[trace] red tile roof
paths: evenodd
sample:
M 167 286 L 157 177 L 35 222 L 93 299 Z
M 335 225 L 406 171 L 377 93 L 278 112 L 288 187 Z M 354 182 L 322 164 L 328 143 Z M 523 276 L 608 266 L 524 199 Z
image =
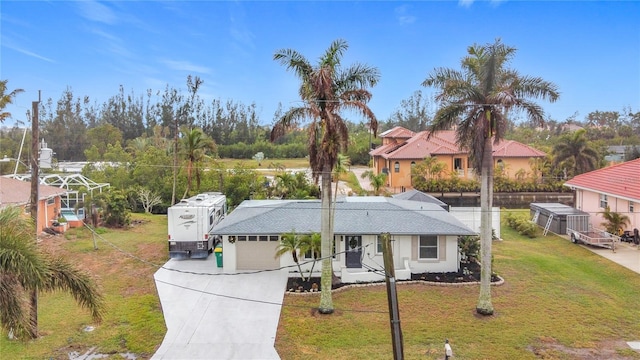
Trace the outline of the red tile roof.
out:
M 27 204 L 30 200 L 31 186 L 30 182 L 23 181 L 11 178 L 0 176 L 0 207 L 10 205 L 22 205 Z M 65 194 L 68 190 L 57 187 L 46 185 L 39 185 L 38 192 L 39 200 L 45 199 L 60 195 Z
M 439 131 L 432 134 L 429 139 L 429 131 L 423 131 L 416 134 L 405 142 L 397 144 L 389 144 L 378 147 L 369 153 L 373 156 L 381 156 L 388 159 L 423 159 L 429 156 L 460 154 L 466 154 L 469 152 L 458 147 L 455 131 L 450 130 L 448 131 Z M 503 140 L 494 146 L 494 157 L 523 157 L 527 158 L 534 157 L 544 157 L 545 153 L 524 144 L 511 140 Z
M 523 157 L 527 158 L 538 157 L 543 157 L 547 155 L 545 153 L 534 148 L 516 141 L 510 140 L 501 140 L 498 144 L 494 145 L 493 149 L 493 153 L 494 157 Z
M 573 189 L 581 189 L 603 194 L 611 195 L 620 198 L 624 198 L 636 202 L 640 202 L 640 158 L 600 169 L 576 176 L 572 179 L 566 182 L 565 185 Z
M 382 138 L 388 137 L 391 138 L 400 138 L 407 139 L 412 137 L 416 134 L 414 132 L 400 126 L 397 126 L 384 132 L 378 135 Z

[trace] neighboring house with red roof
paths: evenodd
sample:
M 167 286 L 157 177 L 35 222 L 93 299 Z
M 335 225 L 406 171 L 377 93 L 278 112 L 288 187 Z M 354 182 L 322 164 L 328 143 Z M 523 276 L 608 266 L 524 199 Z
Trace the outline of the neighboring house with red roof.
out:
M 37 233 L 41 233 L 44 228 L 52 226 L 57 221 L 60 214 L 61 204 L 61 197 L 68 190 L 57 187 L 45 185 L 39 185 L 38 190 L 38 208 Z M 23 207 L 28 213 L 31 194 L 31 183 L 7 177 L 0 176 L 0 208 L 8 206 L 16 206 Z M 57 230 L 62 231 L 64 227 L 56 227 Z
M 472 168 L 469 164 L 469 151 L 460 148 L 457 143 L 455 131 L 439 131 L 429 136 L 430 132 L 424 131 L 416 133 L 401 127 L 396 127 L 380 134 L 383 144 L 370 152 L 373 159 L 373 166 L 376 174 L 387 173 L 387 186 L 394 188 L 412 189 L 411 168 L 428 157 L 435 157 L 446 166 L 445 173 L 457 172 L 458 176 L 465 178 L 471 178 L 475 176 Z M 546 157 L 545 153 L 524 144 L 510 140 L 503 140 L 493 146 L 494 154 L 494 165 L 503 167 L 506 176 L 512 178 L 522 169 L 527 172 L 531 172 L 530 159 Z
M 640 227 L 640 158 L 578 175 L 563 184 L 575 191 L 575 208 L 590 213 L 591 225 L 595 228 L 604 228 L 601 214 L 607 206 L 614 212 L 626 215 L 630 218 L 630 228 L 623 230 L 630 230 Z

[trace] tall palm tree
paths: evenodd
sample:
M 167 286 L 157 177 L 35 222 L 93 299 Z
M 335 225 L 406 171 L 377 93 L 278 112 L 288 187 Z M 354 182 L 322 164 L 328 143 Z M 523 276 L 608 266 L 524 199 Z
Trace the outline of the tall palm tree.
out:
M 505 45 L 498 39 L 492 44 L 469 46 L 467 55 L 461 62 L 462 69 L 435 68 L 423 82 L 423 86 L 436 86 L 439 90 L 436 99 L 441 106 L 437 112 L 430 128 L 431 133 L 441 130 L 449 129 L 456 125 L 456 136 L 460 146 L 470 150 L 474 170 L 481 176 L 481 283 L 479 299 L 476 308 L 478 314 L 491 315 L 494 311 L 491 299 L 491 246 L 492 236 L 491 215 L 493 191 L 493 169 L 492 146 L 502 139 L 507 126 L 507 114 L 509 110 L 524 111 L 533 123 L 543 123 L 544 113 L 540 106 L 528 99 L 539 98 L 555 101 L 559 96 L 556 85 L 537 77 L 522 76 L 517 71 L 507 68 L 507 64 L 515 54 L 516 49 Z
M 15 89 L 7 94 L 7 86 L 8 80 L 0 80 L 0 123 L 4 122 L 7 119 L 11 117 L 11 113 L 3 111 L 7 105 L 12 104 L 15 97 L 20 93 L 25 91 L 22 89 Z
M 299 92 L 303 105 L 289 109 L 277 122 L 272 129 L 271 136 L 272 141 L 285 134 L 287 130 L 296 127 L 301 121 L 310 120 L 308 128 L 309 142 L 308 147 L 311 171 L 315 181 L 321 180 L 321 224 L 322 258 L 321 293 L 319 312 L 326 315 L 334 312 L 331 294 L 332 266 L 332 244 L 333 234 L 331 230 L 331 205 L 332 199 L 331 176 L 340 150 L 346 150 L 348 142 L 348 128 L 340 113 L 345 110 L 353 110 L 361 113 L 368 122 L 373 132 L 377 132 L 377 119 L 367 104 L 372 94 L 366 89 L 378 83 L 379 75 L 378 69 L 361 64 L 355 64 L 345 68 L 341 66 L 342 57 L 348 46 L 344 40 L 335 40 L 320 58 L 318 64 L 314 66 L 301 54 L 291 49 L 278 50 L 274 55 L 274 59 L 297 75 L 301 82 Z
M 564 164 L 571 171 L 573 176 L 594 170 L 597 168 L 600 156 L 597 151 L 591 147 L 586 135 L 586 130 L 581 129 L 571 134 L 566 135 L 561 138 L 560 142 L 555 145 L 553 149 L 554 159 L 554 164 L 557 166 Z
M 215 146 L 214 142 L 203 133 L 201 129 L 197 128 L 189 129 L 184 128 L 182 132 L 181 142 L 183 155 L 187 162 L 187 186 L 183 198 L 186 198 L 191 188 L 194 166 L 196 164 L 203 160 L 209 150 L 213 150 Z
M 96 286 L 90 277 L 62 259 L 53 257 L 42 251 L 37 247 L 33 237 L 35 227 L 31 219 L 24 216 L 21 207 L 10 207 L 0 208 L 0 324 L 4 330 L 9 331 L 22 338 L 29 337 L 33 338 L 37 337 L 37 324 L 31 322 L 30 312 L 38 309 L 31 309 L 29 299 L 32 290 L 45 291 L 65 290 L 70 293 L 81 307 L 88 308 L 95 321 L 101 321 L 104 309 L 103 299 Z

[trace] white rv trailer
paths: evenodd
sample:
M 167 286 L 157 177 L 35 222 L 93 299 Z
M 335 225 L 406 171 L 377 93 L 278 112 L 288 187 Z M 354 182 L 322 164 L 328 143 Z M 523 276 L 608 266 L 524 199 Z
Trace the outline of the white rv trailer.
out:
M 182 259 L 195 258 L 207 258 L 212 251 L 214 244 L 214 239 L 211 233 L 213 227 L 223 219 L 227 211 L 226 196 L 218 192 L 207 192 L 182 200 L 178 203 L 168 208 L 168 232 L 169 252 L 170 258 Z

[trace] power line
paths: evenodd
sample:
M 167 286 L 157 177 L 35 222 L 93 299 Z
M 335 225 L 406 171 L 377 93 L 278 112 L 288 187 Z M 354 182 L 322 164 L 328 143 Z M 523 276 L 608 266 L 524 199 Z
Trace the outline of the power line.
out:
M 245 275 L 276 271 L 296 266 L 298 265 L 287 266 L 274 269 L 269 269 L 238 273 L 211 273 L 184 271 L 184 270 L 170 268 L 150 262 L 122 249 L 98 234 L 86 224 L 84 225 L 97 236 L 102 241 L 103 241 L 121 253 L 138 261 L 156 268 L 174 272 L 195 275 L 219 276 L 224 275 Z M 313 309 L 312 307 L 293 305 L 256 299 L 252 299 L 210 292 L 160 280 L 154 278 L 154 281 L 186 290 L 192 291 L 214 296 L 227 298 L 236 300 L 253 302 L 272 305 Z M 369 310 L 344 309 L 336 309 L 341 311 L 348 312 L 377 313 L 386 314 L 389 313 L 385 311 Z M 312 261 L 308 261 L 300 264 L 302 265 L 314 262 Z M 346 253 L 346 251 L 336 253 L 336 255 Z M 314 261 L 320 261 L 324 258 L 319 258 Z M 332 255 L 327 257 L 334 257 Z

